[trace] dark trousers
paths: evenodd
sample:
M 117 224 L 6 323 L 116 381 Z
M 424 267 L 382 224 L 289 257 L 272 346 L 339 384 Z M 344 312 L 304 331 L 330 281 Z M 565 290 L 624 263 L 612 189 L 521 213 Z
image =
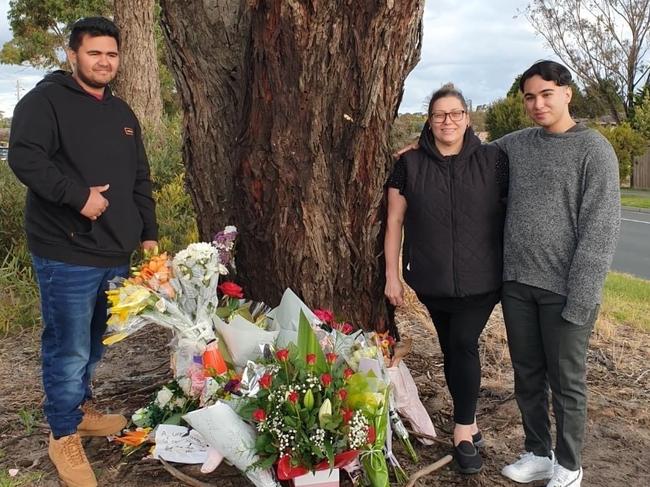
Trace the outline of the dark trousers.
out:
M 469 425 L 474 422 L 481 377 L 481 369 L 478 348 L 478 340 L 495 305 L 493 301 L 486 305 L 456 310 L 445 310 L 435 307 L 425 298 L 419 298 L 427 308 L 436 329 L 444 358 L 444 372 L 446 380 L 454 405 L 454 422 L 463 425 Z
M 510 281 L 503 284 L 502 304 L 515 380 L 515 396 L 521 412 L 525 438 L 525 450 L 540 456 L 549 456 L 552 448 L 549 413 L 548 394 L 550 387 L 556 423 L 557 437 L 555 453 L 559 464 L 570 470 L 580 469 L 586 417 L 586 352 L 589 339 L 597 313 L 597 307 L 593 313 L 593 318 L 587 325 L 579 326 L 564 320 L 561 315 L 566 301 L 565 297 L 543 289 Z

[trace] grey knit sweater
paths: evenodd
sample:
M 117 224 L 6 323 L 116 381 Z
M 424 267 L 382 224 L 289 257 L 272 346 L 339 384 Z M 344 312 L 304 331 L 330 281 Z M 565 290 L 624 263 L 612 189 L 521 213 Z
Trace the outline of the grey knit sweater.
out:
M 609 142 L 596 131 L 579 125 L 570 131 L 559 134 L 550 133 L 539 127 L 521 130 L 507 135 L 494 142 L 509 155 L 510 177 L 504 243 L 504 281 L 514 281 L 548 290 L 567 297 L 562 317 L 575 324 L 585 324 L 600 301 L 605 278 L 614 254 L 620 225 L 620 198 L 618 160 Z

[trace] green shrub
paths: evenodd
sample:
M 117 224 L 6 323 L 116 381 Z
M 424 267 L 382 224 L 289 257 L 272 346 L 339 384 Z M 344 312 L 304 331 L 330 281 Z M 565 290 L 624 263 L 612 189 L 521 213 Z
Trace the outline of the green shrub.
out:
M 26 241 L 24 229 L 24 206 L 26 189 L 17 179 L 11 170 L 5 162 L 0 162 L 0 260 L 11 253 L 16 254 L 19 258 L 19 262 L 26 267 L 31 265 L 26 246 Z
M 26 266 L 21 262 L 21 258 L 10 249 L 9 253 L 5 255 L 0 265 L 0 333 L 5 334 L 9 332 L 36 325 L 39 321 L 40 315 L 38 289 L 33 274 L 31 266 Z
M 625 181 L 630 176 L 632 161 L 637 157 L 645 153 L 647 142 L 643 136 L 634 130 L 627 122 L 613 127 L 596 127 L 596 129 L 604 135 L 609 141 L 615 150 L 619 163 L 619 176 L 621 182 Z
M 184 174 L 179 174 L 159 190 L 155 192 L 154 197 L 157 203 L 157 217 L 159 228 L 159 245 L 162 251 L 175 252 L 198 240 L 198 232 L 195 214 L 190 197 L 185 187 L 184 180 Z
M 507 134 L 533 125 L 533 123 L 527 115 L 523 103 L 522 94 L 518 93 L 508 96 L 491 104 L 488 109 L 485 118 L 485 126 L 489 134 L 489 140 L 493 141 Z
M 182 159 L 182 140 L 181 117 L 179 115 L 166 119 L 162 130 L 158 132 L 154 131 L 144 130 L 144 142 L 148 157 L 154 189 L 159 190 L 173 180 L 184 171 Z

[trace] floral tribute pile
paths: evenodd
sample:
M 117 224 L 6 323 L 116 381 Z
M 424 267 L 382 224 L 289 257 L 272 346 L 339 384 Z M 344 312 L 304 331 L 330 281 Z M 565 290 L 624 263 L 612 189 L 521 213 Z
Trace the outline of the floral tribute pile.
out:
M 154 253 L 132 271 L 132 277 L 114 280 L 108 293 L 110 305 L 106 344 L 117 343 L 149 323 L 172 329 L 171 362 L 174 379 L 155 393 L 150 403 L 135 411 L 131 421 L 133 428 L 114 440 L 123 443 L 127 453 L 154 441 L 153 457 L 175 462 L 202 463 L 202 472 L 212 472 L 223 459 L 236 466 L 255 486 L 274 487 L 281 481 L 293 480 L 296 485 L 316 485 L 315 471 L 331 479 L 327 485 L 338 485 L 339 469 L 346 471 L 355 485 L 389 486 L 389 465 L 397 482 L 404 483 L 407 477 L 392 451 L 392 432 L 401 440 L 414 461 L 418 460 L 401 417 L 405 417 L 416 431 L 435 436 L 433 425 L 417 395 L 417 389 L 403 361 L 390 367 L 396 344 L 389 335 L 363 331 L 323 309 L 311 310 L 288 288 L 276 308 L 246 298 L 243 289 L 232 281 L 219 282 L 234 270 L 235 227 L 227 227 L 210 243 L 195 243 L 173 256 Z

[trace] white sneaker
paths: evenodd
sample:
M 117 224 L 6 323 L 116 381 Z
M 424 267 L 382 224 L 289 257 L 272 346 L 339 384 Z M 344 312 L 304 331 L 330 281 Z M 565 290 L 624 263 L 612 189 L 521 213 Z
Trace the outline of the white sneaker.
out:
M 579 470 L 573 471 L 569 470 L 559 464 L 555 464 L 553 476 L 546 487 L 580 487 L 583 476 L 583 471 L 581 467 Z
M 519 460 L 514 463 L 504 467 L 501 472 L 504 476 L 519 483 L 526 483 L 538 480 L 543 480 L 552 478 L 554 474 L 555 457 L 553 452 L 551 452 L 551 457 L 541 456 L 537 456 L 531 452 L 527 452 L 519 456 Z M 558 486 L 563 484 L 557 484 Z

